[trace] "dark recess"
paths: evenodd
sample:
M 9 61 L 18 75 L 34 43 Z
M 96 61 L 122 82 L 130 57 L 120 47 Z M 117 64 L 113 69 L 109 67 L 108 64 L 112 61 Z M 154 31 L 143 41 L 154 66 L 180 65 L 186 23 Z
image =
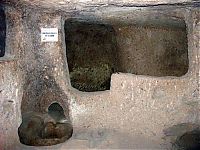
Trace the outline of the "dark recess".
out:
M 65 21 L 65 34 L 66 50 L 70 79 L 72 87 L 85 92 L 102 91 L 110 89 L 111 74 L 116 72 L 129 73 L 140 75 L 144 75 L 160 77 L 167 76 L 175 76 L 179 77 L 184 75 L 188 72 L 189 64 L 188 55 L 187 34 L 185 20 L 176 20 L 178 21 L 163 19 L 165 20 L 151 19 L 143 23 L 134 24 L 123 22 L 112 22 L 111 24 L 99 22 L 95 22 L 86 20 L 69 19 Z
M 48 108 L 48 113 L 30 112 L 29 112 L 22 114 L 22 122 L 19 128 L 18 129 L 18 133 L 20 141 L 23 144 L 31 146 L 49 146 L 65 142 L 67 140 L 72 136 L 73 132 L 73 128 L 70 120 L 64 115 L 64 111 L 62 107 L 57 103 L 52 103 Z
M 198 130 L 195 130 L 188 132 L 184 134 L 178 138 L 177 139 L 173 146 L 174 146 L 174 149 L 177 150 L 200 150 L 200 131 Z
M 4 10 L 4 6 L 0 4 L 0 57 L 3 57 L 5 54 L 5 48 L 6 34 L 6 16 Z
M 65 31 L 67 56 L 68 64 L 70 75 L 71 85 L 79 90 L 88 92 L 97 91 L 110 90 L 110 85 L 111 75 L 114 71 L 115 63 L 116 45 L 116 41 L 115 32 L 112 26 L 99 23 L 77 21 L 72 19 L 65 22 Z
M 48 113 L 52 118 L 58 122 L 65 119 L 67 117 L 65 117 L 63 108 L 57 103 L 53 103 L 49 106 L 48 110 Z

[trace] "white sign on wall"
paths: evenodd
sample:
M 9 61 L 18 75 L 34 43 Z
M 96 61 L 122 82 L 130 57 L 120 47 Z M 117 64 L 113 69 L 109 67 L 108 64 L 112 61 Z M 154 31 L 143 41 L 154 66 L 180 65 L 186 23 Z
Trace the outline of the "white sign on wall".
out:
M 41 28 L 41 42 L 57 42 L 58 40 L 58 28 Z

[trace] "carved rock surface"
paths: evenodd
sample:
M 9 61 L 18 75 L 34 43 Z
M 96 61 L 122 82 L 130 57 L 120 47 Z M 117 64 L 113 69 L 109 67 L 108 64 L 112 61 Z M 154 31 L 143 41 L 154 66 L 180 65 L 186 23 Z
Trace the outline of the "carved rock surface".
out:
M 72 127 L 71 123 L 64 123 L 54 122 L 56 121 L 49 118 L 52 118 L 47 115 L 48 114 L 33 113 L 29 113 L 27 114 L 26 114 L 21 125 L 20 126 L 18 131 L 20 139 L 20 142 L 26 145 L 35 146 L 48 146 L 58 144 L 63 142 L 70 138 L 72 135 L 73 130 Z M 46 121 L 43 120 L 47 119 L 46 120 Z

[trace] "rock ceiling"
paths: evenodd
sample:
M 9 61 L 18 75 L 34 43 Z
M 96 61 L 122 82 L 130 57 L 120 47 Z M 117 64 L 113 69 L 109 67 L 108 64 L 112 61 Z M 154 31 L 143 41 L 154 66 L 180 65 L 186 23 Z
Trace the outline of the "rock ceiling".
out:
M 181 4 L 188 3 L 198 3 L 200 0 L 158 0 L 3 0 L 4 2 L 16 5 L 27 5 L 35 7 L 40 7 L 53 9 L 60 10 L 78 10 L 85 9 L 93 7 L 103 7 L 108 5 L 119 6 L 142 6 L 151 5 L 168 4 L 172 4 L 183 3 Z

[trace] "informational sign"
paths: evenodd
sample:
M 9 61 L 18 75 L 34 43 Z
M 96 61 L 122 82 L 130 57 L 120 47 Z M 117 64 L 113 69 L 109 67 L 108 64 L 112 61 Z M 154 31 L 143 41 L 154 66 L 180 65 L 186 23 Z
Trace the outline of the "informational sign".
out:
M 58 40 L 58 28 L 41 28 L 41 42 L 57 42 Z

